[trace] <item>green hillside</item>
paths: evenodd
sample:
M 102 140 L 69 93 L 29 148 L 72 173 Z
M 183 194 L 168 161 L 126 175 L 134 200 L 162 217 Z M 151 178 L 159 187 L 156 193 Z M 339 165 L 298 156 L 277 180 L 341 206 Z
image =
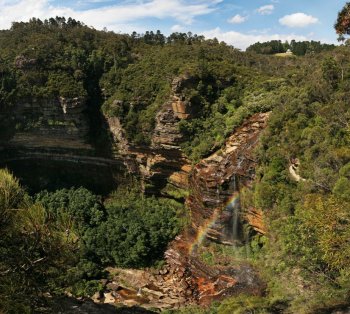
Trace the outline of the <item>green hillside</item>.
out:
M 307 53 L 295 53 L 294 58 L 280 58 L 260 51 L 272 44 L 254 45 L 244 53 L 226 44 L 189 33 L 175 33 L 167 37 L 158 31 L 142 34 L 123 35 L 92 29 L 75 20 L 56 17 L 45 21 L 34 19 L 27 23 L 13 23 L 12 29 L 0 31 L 0 141 L 5 145 L 15 134 L 39 131 L 60 122 L 29 115 L 18 118 L 15 113 L 28 103 L 47 103 L 60 97 L 85 99 L 87 104 L 86 114 L 91 124 L 86 142 L 94 144 L 106 154 L 107 137 L 101 121 L 113 117 L 119 118 L 130 145 L 144 151 L 153 149 L 151 136 L 156 124 L 156 116 L 172 95 L 172 85 L 175 78 L 190 78 L 191 83 L 182 90 L 183 96 L 195 109 L 191 118 L 179 121 L 178 130 L 182 136 L 181 150 L 192 165 L 222 148 L 225 142 L 245 120 L 256 113 L 271 112 L 267 126 L 259 140 L 254 156 L 257 165 L 253 184 L 240 190 L 242 207 L 262 209 L 267 232 L 264 236 L 254 231 L 247 224 L 243 226 L 246 241 L 234 253 L 224 246 L 202 253 L 207 264 L 222 255 L 252 264 L 267 285 L 263 295 L 241 295 L 212 304 L 209 308 L 194 307 L 173 313 L 327 313 L 350 306 L 350 106 L 350 47 L 346 44 L 331 47 L 308 43 Z M 106 267 L 162 268 L 163 255 L 170 241 L 191 224 L 191 214 L 182 200 L 196 188 L 192 187 L 178 198 L 144 194 L 141 180 L 138 176 L 125 175 L 123 184 L 109 195 L 99 196 L 83 187 L 76 187 L 30 193 L 10 171 L 3 169 L 0 173 L 0 313 L 49 313 L 55 298 L 67 293 L 74 297 L 90 297 L 101 288 L 101 279 L 106 278 Z M 349 34 L 349 30 L 337 27 L 338 34 Z M 291 174 L 290 167 L 297 164 L 297 174 Z

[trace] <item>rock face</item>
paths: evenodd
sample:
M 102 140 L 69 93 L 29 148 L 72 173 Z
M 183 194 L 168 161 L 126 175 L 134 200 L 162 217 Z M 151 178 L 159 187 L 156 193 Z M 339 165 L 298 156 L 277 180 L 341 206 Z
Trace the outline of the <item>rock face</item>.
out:
M 152 138 L 152 146 L 155 148 L 161 148 L 169 150 L 175 149 L 179 149 L 178 145 L 182 142 L 183 138 L 178 128 L 179 116 L 174 110 L 174 103 L 170 102 L 166 103 L 162 110 L 157 114 L 156 119 L 156 124 L 154 132 Z
M 249 119 L 228 138 L 224 147 L 199 163 L 195 166 L 191 178 L 191 185 L 193 192 L 191 196 L 188 200 L 188 205 L 191 209 L 192 215 L 192 226 L 193 230 L 198 231 L 203 224 L 214 215 L 215 210 L 219 210 L 219 216 L 208 229 L 207 234 L 214 241 L 234 244 L 233 242 L 237 240 L 239 236 L 239 225 L 237 225 L 237 219 L 240 210 L 239 199 L 239 193 L 240 187 L 244 185 L 249 186 L 254 178 L 254 171 L 256 163 L 253 159 L 252 154 L 262 130 L 266 127 L 267 120 L 269 115 L 268 113 L 260 113 L 254 115 Z
M 176 287 L 182 287 L 181 295 L 185 297 L 187 304 L 198 304 L 207 305 L 215 300 L 219 300 L 225 297 L 246 293 L 253 295 L 261 295 L 264 289 L 264 285 L 260 280 L 255 270 L 250 265 L 239 264 L 228 267 L 219 266 L 215 267 L 204 264 L 196 254 L 190 250 L 190 246 L 185 234 L 177 238 L 165 254 L 168 263 L 169 273 L 177 274 L 173 280 Z M 181 282 L 186 282 L 188 285 L 182 285 Z
M 177 249 L 168 249 L 166 256 L 168 263 L 163 269 L 155 271 L 141 270 L 117 269 L 109 269 L 111 280 L 105 287 L 104 297 L 100 297 L 94 302 L 101 303 L 120 303 L 126 305 L 139 305 L 145 308 L 171 309 L 183 307 L 184 305 L 197 304 L 208 305 L 214 300 L 218 300 L 224 297 L 244 292 L 257 295 L 260 294 L 263 288 L 255 272 L 248 265 L 243 265 L 227 268 L 217 268 L 209 267 L 198 260 L 198 258 L 190 257 L 185 252 L 181 252 Z M 177 244 L 183 240 L 179 238 Z
M 267 234 L 267 228 L 264 221 L 264 215 L 262 210 L 257 208 L 250 207 L 245 211 L 244 216 L 244 220 L 258 233 L 263 235 Z
M 189 88 L 193 87 L 198 84 L 198 79 L 194 77 L 182 76 L 184 77 L 179 77 L 174 79 L 172 83 L 172 91 L 173 93 L 171 103 L 171 107 L 175 117 L 179 119 L 187 119 L 192 118 L 196 115 L 197 111 L 196 106 L 186 99 L 185 94 L 184 96 L 183 91 Z
M 29 186 L 33 192 L 47 188 L 49 189 L 70 186 L 85 186 L 99 193 L 105 194 L 114 189 L 118 181 L 118 177 L 125 171 L 125 167 L 120 158 L 114 158 L 97 156 L 95 148 L 88 142 L 88 134 L 90 130 L 89 117 L 86 112 L 87 108 L 86 100 L 78 97 L 69 99 L 61 97 L 49 99 L 29 99 L 16 104 L 10 108 L 3 107 L 0 112 L 0 167 L 7 166 L 16 176 L 20 178 L 23 184 Z M 18 59 L 19 66 L 24 62 L 31 61 Z
M 184 89 L 196 83 L 196 79 L 184 77 L 174 79 L 172 86 L 172 95 L 169 101 L 165 103 L 156 116 L 156 123 L 155 128 L 152 134 L 151 145 L 148 147 L 138 147 L 133 145 L 128 142 L 121 124 L 118 118 L 114 117 L 107 119 L 111 133 L 116 144 L 115 151 L 117 156 L 122 156 L 129 171 L 139 174 L 143 181 L 145 192 L 151 194 L 167 194 L 165 187 L 170 186 L 176 188 L 187 189 L 189 186 L 188 177 L 191 170 L 190 162 L 182 152 L 179 145 L 184 140 L 182 135 L 179 130 L 178 124 L 181 119 L 186 119 L 192 117 L 195 113 L 192 104 L 186 100 L 182 93 Z
M 297 182 L 304 181 L 306 181 L 306 179 L 302 178 L 299 173 L 299 170 L 300 162 L 298 158 L 293 158 L 290 162 L 289 168 L 289 172 L 292 179 Z
M 35 148 L 36 150 L 40 148 L 74 149 L 87 151 L 93 149 L 87 142 L 87 136 L 89 129 L 89 123 L 87 115 L 85 114 L 86 106 L 86 100 L 81 98 L 67 99 L 61 97 L 57 99 L 31 99 L 17 104 L 12 108 L 0 112 L 0 117 L 3 120 L 11 121 L 11 125 L 7 128 L 12 131 L 6 139 L 2 138 L 2 145 L 6 145 L 10 147 L 20 147 L 28 149 Z
M 214 241 L 235 246 L 240 239 L 238 226 L 239 208 L 239 187 L 243 185 L 249 186 L 254 178 L 255 161 L 251 157 L 261 131 L 265 128 L 269 113 L 261 113 L 253 116 L 232 134 L 222 149 L 197 164 L 192 171 L 189 179 L 192 192 L 187 201 L 187 206 L 191 211 L 191 225 L 189 229 L 172 243 L 165 255 L 170 271 L 177 274 L 177 286 L 182 281 L 188 282 L 188 288 L 182 292 L 187 295 L 187 302 L 193 302 L 203 304 L 208 304 L 212 301 L 228 296 L 235 295 L 243 292 L 258 295 L 262 293 L 264 286 L 251 266 L 242 264 L 228 267 L 210 267 L 202 263 L 197 255 L 197 248 L 201 245 L 201 241 L 206 237 Z M 260 225 L 260 230 L 264 230 Z
M 44 102 L 34 100 L 30 102 L 19 104 L 10 112 L 5 113 L 17 126 L 3 138 L 0 144 L 0 160 L 6 163 L 20 159 L 23 167 L 23 160 L 34 160 L 39 163 L 38 169 L 43 168 L 43 161 L 49 161 L 53 172 L 57 173 L 57 165 L 51 162 L 63 162 L 66 170 L 68 162 L 75 169 L 66 174 L 71 180 L 71 173 L 82 171 L 97 177 L 99 181 L 105 181 L 108 172 L 112 183 L 119 180 L 114 177 L 126 171 L 138 175 L 142 180 L 145 193 L 174 197 L 171 191 L 192 191 L 186 200 L 186 204 L 191 213 L 191 222 L 189 227 L 171 243 L 165 254 L 166 266 L 157 273 L 139 272 L 132 270 L 119 271 L 119 275 L 115 275 L 115 283 L 107 287 L 105 295 L 96 297 L 96 302 L 105 302 L 110 303 L 121 302 L 127 305 L 141 304 L 145 306 L 163 308 L 175 308 L 181 305 L 194 303 L 207 304 L 214 300 L 244 292 L 255 295 L 261 294 L 264 286 L 252 266 L 241 264 L 228 267 L 211 267 L 200 261 L 197 250 L 204 238 L 228 245 L 237 245 L 241 240 L 239 220 L 240 216 L 239 189 L 243 186 L 249 186 L 254 178 L 255 162 L 251 156 L 268 118 L 268 113 L 255 114 L 244 122 L 228 139 L 221 149 L 193 166 L 180 149 L 180 144 L 184 139 L 177 126 L 181 120 L 196 117 L 196 104 L 185 98 L 186 89 L 198 85 L 198 79 L 184 76 L 174 80 L 172 86 L 172 95 L 158 113 L 150 147 L 139 147 L 129 143 L 119 119 L 115 117 L 106 119 L 113 138 L 113 156 L 101 157 L 96 156 L 94 149 L 87 141 L 87 135 L 89 131 L 89 119 L 85 113 L 86 107 L 85 100 L 79 98 L 69 99 L 61 98 Z M 255 209 L 250 209 L 244 218 L 259 232 L 264 234 L 265 230 L 261 213 Z M 120 284 L 125 281 L 129 283 L 128 288 Z M 36 174 L 36 181 L 40 182 L 41 178 Z
M 193 167 L 180 151 L 179 144 L 183 140 L 176 125 L 182 119 L 191 118 L 191 106 L 179 96 L 182 84 L 181 80 L 175 80 L 173 86 L 174 96 L 170 102 L 165 104 L 156 119 L 156 126 L 152 139 L 151 149 L 133 147 L 126 140 L 119 121 L 115 118 L 108 120 L 120 154 L 124 156 L 129 169 L 136 170 L 146 182 L 151 182 L 153 187 L 159 189 L 167 184 L 182 188 L 191 188 L 191 194 L 185 201 L 191 212 L 191 226 L 172 242 L 165 254 L 167 264 L 158 274 L 127 272 L 119 272 L 115 282 L 129 282 L 133 290 L 123 294 L 116 292 L 121 298 L 121 302 L 125 304 L 131 300 L 147 307 L 168 308 L 176 308 L 184 304 L 208 304 L 212 301 L 228 296 L 244 293 L 259 295 L 265 288 L 254 269 L 250 265 L 241 264 L 229 267 L 211 267 L 201 262 L 196 250 L 204 237 L 220 243 L 235 245 L 239 242 L 239 190 L 242 185 L 249 186 L 254 178 L 255 163 L 252 154 L 262 130 L 266 127 L 268 113 L 256 114 L 249 119 L 229 137 L 224 147 Z M 265 230 L 256 215 L 256 220 L 246 218 L 261 232 Z M 144 299 L 134 297 L 141 288 Z M 118 291 L 125 291 L 124 287 L 120 286 Z M 193 81 L 185 79 L 186 85 Z

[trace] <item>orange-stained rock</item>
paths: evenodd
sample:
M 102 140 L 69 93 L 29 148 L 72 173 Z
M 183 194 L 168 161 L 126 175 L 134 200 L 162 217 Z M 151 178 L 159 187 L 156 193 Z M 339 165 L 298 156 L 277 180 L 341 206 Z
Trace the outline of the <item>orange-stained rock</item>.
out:
M 190 162 L 182 152 L 180 148 L 180 143 L 184 141 L 183 136 L 180 131 L 178 124 L 181 118 L 183 118 L 190 106 L 183 98 L 181 94 L 183 88 L 193 83 L 192 78 L 181 77 L 174 80 L 172 89 L 173 93 L 169 101 L 164 104 L 157 114 L 155 120 L 155 127 L 151 137 L 151 146 L 135 146 L 127 140 L 125 132 L 118 118 L 116 117 L 108 118 L 107 121 L 115 143 L 115 154 L 116 158 L 122 156 L 129 171 L 140 176 L 143 180 L 145 193 L 156 194 L 166 193 L 165 187 L 169 184 L 176 188 L 187 189 L 189 186 L 188 176 L 192 168 Z
M 172 109 L 176 117 L 180 119 L 188 119 L 190 116 L 191 115 L 189 111 L 188 112 L 189 106 L 188 102 L 182 101 L 176 96 L 174 96 L 171 105 L 172 105 Z
M 227 140 L 224 146 L 219 150 L 208 157 L 202 160 L 195 166 L 190 179 L 190 185 L 193 192 L 191 196 L 187 201 L 187 206 L 191 209 L 193 226 L 196 231 L 208 219 L 213 216 L 214 211 L 217 209 L 221 210 L 221 215 L 211 226 L 208 231 L 208 237 L 217 242 L 230 243 L 234 244 L 233 233 L 233 209 L 226 206 L 233 198 L 237 198 L 237 210 L 239 210 L 239 189 L 243 186 L 249 186 L 254 179 L 256 162 L 253 157 L 253 152 L 258 142 L 259 137 L 262 131 L 266 128 L 269 113 L 257 113 L 245 121 Z
M 178 127 L 179 119 L 185 119 L 195 112 L 181 95 L 181 89 L 188 84 L 196 84 L 196 80 L 189 78 L 180 78 L 173 81 L 173 98 L 157 113 L 155 130 L 152 135 L 152 145 L 148 147 L 136 147 L 127 142 L 120 124 L 114 123 L 115 128 L 111 127 L 118 147 L 118 153 L 125 157 L 129 164 L 129 169 L 134 167 L 147 185 L 151 183 L 152 188 L 145 189 L 149 193 L 160 193 L 167 184 L 191 191 L 191 195 L 186 199 L 187 208 L 191 211 L 191 222 L 188 228 L 171 243 L 165 254 L 166 264 L 165 269 L 150 277 L 145 291 L 153 290 L 152 295 L 162 294 L 162 298 L 156 301 L 160 308 L 176 308 L 179 303 L 198 303 L 206 305 L 215 300 L 219 300 L 224 297 L 245 293 L 253 295 L 259 295 L 263 293 L 265 287 L 255 270 L 248 264 L 240 264 L 224 267 L 209 266 L 200 261 L 196 251 L 196 244 L 199 237 L 205 236 L 216 242 L 224 243 L 230 245 L 236 245 L 238 239 L 233 239 L 233 209 L 227 207 L 227 203 L 238 193 L 241 186 L 249 186 L 254 179 L 256 162 L 253 157 L 253 152 L 258 142 L 259 136 L 266 126 L 269 113 L 258 113 L 249 118 L 238 128 L 230 136 L 223 147 L 203 160 L 193 167 L 181 151 L 180 146 L 183 139 Z M 266 230 L 258 222 L 257 214 L 254 223 L 260 231 Z
M 264 220 L 264 215 L 262 210 L 258 208 L 249 207 L 245 212 L 244 217 L 244 218 L 251 227 L 257 232 L 264 235 L 267 233 L 267 229 Z
M 168 179 L 169 183 L 170 183 L 180 188 L 188 188 L 189 186 L 188 173 L 184 172 L 174 172 Z
M 178 188 L 187 189 L 189 188 L 189 175 L 192 169 L 192 167 L 190 164 L 186 164 L 181 167 L 180 171 L 176 172 L 169 176 L 168 181 L 170 183 Z
M 179 276 L 184 278 L 188 283 L 192 293 L 186 301 L 207 305 L 214 300 L 219 300 L 225 297 L 245 293 L 253 295 L 259 295 L 263 293 L 265 287 L 255 270 L 249 264 L 239 264 L 226 267 L 214 267 L 203 264 L 197 255 L 195 243 L 197 243 L 201 233 L 205 231 L 208 238 L 221 243 L 235 245 L 230 232 L 232 225 L 232 218 L 233 212 L 226 207 L 227 203 L 242 185 L 249 186 L 254 178 L 255 161 L 252 156 L 260 135 L 266 124 L 269 114 L 263 113 L 254 115 L 243 123 L 229 138 L 223 148 L 198 163 L 193 169 L 190 176 L 190 187 L 192 192 L 186 201 L 187 206 L 191 211 L 191 223 L 189 228 L 181 235 L 176 238 L 165 253 L 167 264 L 170 269 L 169 273 L 174 275 L 175 283 Z

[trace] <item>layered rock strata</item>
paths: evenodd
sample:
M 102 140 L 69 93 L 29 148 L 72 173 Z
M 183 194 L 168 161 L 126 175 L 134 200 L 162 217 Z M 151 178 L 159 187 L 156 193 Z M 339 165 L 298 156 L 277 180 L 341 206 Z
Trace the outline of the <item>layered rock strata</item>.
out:
M 196 246 L 202 245 L 199 238 L 203 237 L 202 232 L 208 238 L 217 242 L 235 245 L 237 240 L 232 234 L 235 215 L 233 211 L 239 209 L 239 202 L 235 208 L 228 206 L 233 195 L 238 200 L 239 187 L 243 185 L 249 186 L 254 178 L 254 171 L 255 163 L 252 154 L 262 130 L 266 127 L 269 113 L 261 113 L 253 116 L 246 121 L 229 138 L 222 149 L 203 160 L 194 167 L 189 180 L 192 192 L 187 201 L 187 206 L 191 211 L 191 225 L 187 231 L 175 240 L 165 254 L 168 265 L 177 274 L 183 274 L 182 280 L 189 280 L 192 293 L 188 301 L 203 304 L 207 304 L 214 300 L 244 292 L 255 295 L 262 293 L 264 286 L 254 269 L 247 265 L 243 264 L 227 267 L 210 267 L 201 262 L 196 251 Z
M 191 168 L 190 162 L 182 152 L 179 145 L 184 141 L 183 136 L 179 130 L 178 124 L 181 120 L 193 117 L 195 113 L 194 107 L 190 102 L 186 100 L 183 94 L 184 89 L 196 84 L 196 79 L 187 77 L 175 78 L 172 84 L 172 94 L 169 101 L 165 103 L 156 116 L 155 120 L 156 124 L 151 139 L 151 145 L 148 147 L 141 147 L 133 145 L 127 140 L 122 126 L 120 120 L 116 117 L 107 118 L 110 130 L 112 134 L 115 145 L 115 156 L 121 156 L 125 160 L 125 164 L 130 172 L 139 174 L 142 179 L 145 192 L 151 194 L 162 194 L 167 195 L 165 187 L 169 184 L 176 188 L 184 189 L 188 189 L 189 185 L 188 179 Z M 120 103 L 116 100 L 116 104 Z
M 15 175 L 21 179 L 21 183 L 30 187 L 30 191 L 34 192 L 44 189 L 58 188 L 83 185 L 98 193 L 107 194 L 114 189 L 120 180 L 121 174 L 126 171 L 123 160 L 119 157 L 100 156 L 88 141 L 88 135 L 90 131 L 90 120 L 87 111 L 87 104 L 85 99 L 77 97 L 68 99 L 68 98 L 59 97 L 50 99 L 30 99 L 18 103 L 12 107 L 2 107 L 0 113 L 1 130 L 0 135 L 0 167 L 8 167 Z
M 258 142 L 259 136 L 266 126 L 269 113 L 259 113 L 254 115 L 243 123 L 228 139 L 223 147 L 218 151 L 201 161 L 194 167 L 191 178 L 191 185 L 193 192 L 187 202 L 192 214 L 192 230 L 198 230 L 200 226 L 204 224 L 207 219 L 213 216 L 215 209 L 220 211 L 219 217 L 208 230 L 207 236 L 215 241 L 235 244 L 231 241 L 237 240 L 238 235 L 232 234 L 240 230 L 232 230 L 236 227 L 234 222 L 235 214 L 240 210 L 239 197 L 239 191 L 242 186 L 249 186 L 254 179 L 256 163 L 253 157 L 253 152 Z
M 263 235 L 267 234 L 267 227 L 264 220 L 264 215 L 262 210 L 258 208 L 250 207 L 245 211 L 244 216 L 244 220 L 258 233 Z
M 242 124 L 229 138 L 224 147 L 196 165 L 192 167 L 181 153 L 178 144 L 181 139 L 174 126 L 179 120 L 172 104 L 167 103 L 157 116 L 157 123 L 150 151 L 138 149 L 127 143 L 118 120 L 110 121 L 115 138 L 119 143 L 119 150 L 123 156 L 132 156 L 131 166 L 136 167 L 145 180 L 164 180 L 180 187 L 190 187 L 191 194 L 186 201 L 187 206 L 191 212 L 191 225 L 186 231 L 172 242 L 165 254 L 167 265 L 156 275 L 143 271 L 142 279 L 131 270 L 128 276 L 121 278 L 116 277 L 114 282 L 131 282 L 131 291 L 126 291 L 122 285 L 118 285 L 113 294 L 116 302 L 139 304 L 146 307 L 175 308 L 185 304 L 208 304 L 214 300 L 241 293 L 248 293 L 256 296 L 263 292 L 264 286 L 255 270 L 247 264 L 239 264 L 228 267 L 211 267 L 203 263 L 197 255 L 196 246 L 201 244 L 198 239 L 200 233 L 204 231 L 206 237 L 217 242 L 232 245 L 237 244 L 232 234 L 234 212 L 235 208 L 227 206 L 229 200 L 238 193 L 241 186 L 249 186 L 254 178 L 254 169 L 256 164 L 252 156 L 260 134 L 265 127 L 269 114 L 265 113 L 256 114 Z M 211 221 L 216 214 L 215 221 Z M 261 225 L 259 230 L 264 231 Z
M 113 158 L 94 157 L 94 150 L 86 141 L 89 129 L 88 118 L 85 113 L 86 105 L 83 99 L 60 99 L 45 103 L 36 101 L 19 105 L 8 115 L 18 126 L 0 146 L 1 155 L 4 161 L 29 159 L 63 161 L 75 164 L 90 166 L 114 167 L 111 172 L 123 172 L 123 163 L 128 172 L 139 175 L 142 179 L 145 192 L 152 194 L 161 194 L 169 196 L 167 187 L 191 191 L 191 195 L 186 199 L 186 204 L 191 213 L 191 223 L 188 229 L 174 240 L 165 254 L 166 266 L 157 274 L 147 273 L 147 281 L 136 280 L 129 290 L 119 284 L 116 289 L 108 288 L 112 294 L 107 296 L 112 303 L 120 301 L 124 303 L 137 302 L 141 304 L 152 304 L 156 307 L 167 308 L 193 303 L 208 304 L 213 300 L 241 293 L 260 294 L 264 288 L 255 271 L 248 265 L 241 264 L 228 267 L 211 267 L 201 262 L 195 247 L 201 245 L 200 237 L 206 237 L 214 241 L 235 246 L 239 240 L 238 212 L 239 208 L 238 194 L 241 186 L 248 186 L 254 178 L 254 169 L 256 164 L 252 157 L 252 153 L 257 143 L 261 131 L 265 128 L 268 117 L 267 113 L 256 114 L 242 124 L 229 138 L 221 149 L 201 161 L 194 168 L 181 151 L 180 144 L 184 139 L 177 126 L 181 120 L 196 117 L 196 106 L 186 99 L 184 90 L 198 83 L 195 78 L 183 77 L 174 80 L 170 100 L 161 108 L 156 117 L 156 123 L 150 147 L 137 147 L 128 142 L 118 117 L 108 118 L 108 123 L 115 145 L 115 153 Z M 261 224 L 261 214 L 252 208 L 250 215 L 245 218 L 259 232 L 263 233 L 265 229 Z M 231 206 L 233 196 L 237 202 Z

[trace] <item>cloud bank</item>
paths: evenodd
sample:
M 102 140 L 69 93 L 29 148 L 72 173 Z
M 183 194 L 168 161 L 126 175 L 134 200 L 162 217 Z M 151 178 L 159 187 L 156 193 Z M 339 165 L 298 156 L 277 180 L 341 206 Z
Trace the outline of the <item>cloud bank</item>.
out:
M 27 21 L 32 17 L 43 19 L 58 15 L 59 16 L 71 17 L 83 22 L 88 25 L 93 24 L 94 27 L 100 29 L 106 27 L 111 30 L 118 31 L 130 31 L 124 27 L 128 25 L 132 27 L 132 23 L 137 22 L 143 19 L 151 18 L 162 19 L 171 18 L 182 24 L 189 25 L 193 22 L 196 17 L 211 13 L 216 10 L 216 6 L 222 0 L 198 0 L 194 1 L 176 0 L 153 0 L 126 2 L 116 5 L 109 5 L 98 8 L 83 10 L 79 10 L 53 4 L 51 0 L 15 0 L 11 1 L 5 0 L 0 0 L 0 13 L 1 11 L 0 26 L 1 29 L 8 29 L 13 21 Z
M 310 15 L 308 15 L 304 13 L 293 13 L 295 14 L 287 15 L 279 19 L 280 24 L 285 26 L 292 27 L 298 27 L 300 28 L 305 27 L 318 22 L 318 19 Z
M 257 42 L 264 42 L 274 40 L 279 40 L 284 41 L 286 40 L 291 41 L 293 38 L 297 41 L 301 41 L 308 40 L 308 37 L 292 34 L 247 34 L 234 31 L 226 31 L 228 32 L 222 31 L 219 27 L 211 30 L 203 32 L 203 35 L 207 38 L 216 38 L 220 41 L 223 41 L 237 48 L 244 50 L 250 45 Z

